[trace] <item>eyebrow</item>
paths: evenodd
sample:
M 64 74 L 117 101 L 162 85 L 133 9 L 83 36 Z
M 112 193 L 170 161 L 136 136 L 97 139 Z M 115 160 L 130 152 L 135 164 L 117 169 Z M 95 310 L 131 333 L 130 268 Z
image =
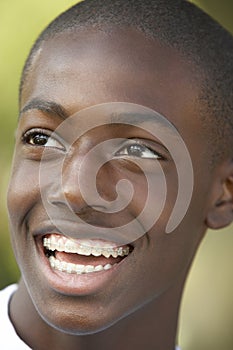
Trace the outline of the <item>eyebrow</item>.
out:
M 131 112 L 123 113 L 112 113 L 111 116 L 111 123 L 128 123 L 132 125 L 140 125 L 143 123 L 151 123 L 159 125 L 164 129 L 171 132 L 175 132 L 179 133 L 177 127 L 170 121 L 168 121 L 168 119 L 157 112 L 154 111 L 154 114 L 144 113 L 129 113 Z
M 123 112 L 119 113 L 114 111 L 110 116 L 110 123 L 127 123 L 133 125 L 140 125 L 147 122 L 159 125 L 168 131 L 172 132 L 173 127 L 177 133 L 179 131 L 174 124 L 166 118 L 157 112 L 153 112 L 158 114 L 141 113 L 137 113 Z M 25 105 L 19 114 L 19 120 L 25 112 L 32 110 L 38 110 L 48 114 L 57 116 L 64 120 L 68 118 L 70 115 L 62 105 L 56 102 L 52 101 L 43 100 L 43 99 L 34 98 Z M 165 122 L 163 121 L 163 117 L 167 121 Z
M 20 112 L 19 115 L 19 120 L 22 116 L 22 115 L 28 111 L 33 110 L 38 110 L 49 114 L 58 116 L 63 119 L 66 119 L 69 115 L 65 108 L 63 107 L 59 104 L 53 101 L 48 101 L 36 98 L 34 99 L 33 99 L 27 104 L 24 107 Z

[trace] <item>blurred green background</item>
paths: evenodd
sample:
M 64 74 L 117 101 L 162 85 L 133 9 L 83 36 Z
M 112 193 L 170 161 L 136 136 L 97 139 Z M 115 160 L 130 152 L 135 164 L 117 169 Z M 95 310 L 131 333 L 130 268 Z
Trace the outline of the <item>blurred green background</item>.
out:
M 17 114 L 18 87 L 21 69 L 32 43 L 47 23 L 59 13 L 77 2 L 69 0 L 33 0 L 0 0 L 0 98 L 0 146 L 1 150 L 0 157 L 0 289 L 8 284 L 17 280 L 19 275 L 11 250 L 9 239 L 5 199 L 6 195 L 6 189 L 10 171 L 10 165 L 13 149 L 13 140 Z M 179 342 L 183 350 L 233 350 L 233 279 L 232 275 L 233 259 L 233 231 L 232 227 L 219 231 L 208 233 L 198 253 L 189 277 L 183 300 L 180 321 Z M 215 18 L 233 33 L 233 0 L 195 0 L 194 2 Z

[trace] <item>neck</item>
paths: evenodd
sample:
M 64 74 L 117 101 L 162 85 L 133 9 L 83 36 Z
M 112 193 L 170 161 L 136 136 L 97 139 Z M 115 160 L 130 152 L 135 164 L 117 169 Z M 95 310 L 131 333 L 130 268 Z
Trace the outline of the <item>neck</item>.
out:
M 183 283 L 179 283 L 168 290 L 160 296 L 107 329 L 91 335 L 86 335 L 78 336 L 66 334 L 55 329 L 42 320 L 35 308 L 28 293 L 23 281 L 20 281 L 18 289 L 11 300 L 10 309 L 10 314 L 11 320 L 19 336 L 32 348 L 43 350 L 49 347 L 60 350 L 65 348 L 71 350 L 93 350 L 97 348 L 104 350 L 111 348 L 111 350 L 126 350 L 131 349 L 138 350 L 144 348 L 150 350 L 174 350 L 177 327 L 177 321 L 181 295 L 183 287 Z

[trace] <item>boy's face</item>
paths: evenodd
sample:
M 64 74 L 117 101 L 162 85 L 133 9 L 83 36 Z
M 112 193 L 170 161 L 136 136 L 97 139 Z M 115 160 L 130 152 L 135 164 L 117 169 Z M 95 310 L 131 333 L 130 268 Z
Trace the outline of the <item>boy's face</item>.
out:
M 14 251 L 23 277 L 36 308 L 47 322 L 69 332 L 80 332 L 95 331 L 111 324 L 148 302 L 154 300 L 174 285 L 182 285 L 193 256 L 206 228 L 204 223 L 207 209 L 207 197 L 212 181 L 208 167 L 205 139 L 198 113 L 198 101 L 199 87 L 193 76 L 194 67 L 189 65 L 173 50 L 162 46 L 154 40 L 146 39 L 143 34 L 128 29 L 114 31 L 109 35 L 88 30 L 72 35 L 64 34 L 44 43 L 35 58 L 23 91 L 21 108 L 25 110 L 19 120 L 13 169 L 8 196 L 8 204 Z M 91 129 L 74 142 L 63 164 L 63 188 L 57 191 L 64 191 L 66 201 L 59 199 L 51 189 L 45 189 L 44 194 L 52 204 L 54 216 L 62 221 L 63 235 L 76 239 L 85 234 L 78 225 L 73 227 L 63 214 L 70 208 L 84 220 L 96 228 L 96 239 L 101 238 L 101 228 L 118 227 L 138 217 L 148 196 L 145 174 L 136 165 L 132 165 L 135 154 L 115 158 L 101 167 L 97 177 L 97 188 L 101 197 L 108 201 L 114 200 L 116 196 L 116 184 L 121 179 L 128 179 L 134 187 L 134 196 L 129 205 L 119 213 L 109 213 L 98 205 L 98 200 L 92 207 L 86 205 L 80 194 L 77 175 L 83 168 L 88 188 L 94 165 L 90 162 L 82 168 L 80 162 L 89 150 L 104 141 L 117 138 L 131 139 L 144 147 L 137 155 L 137 160 L 154 178 L 154 183 L 158 188 L 158 193 L 154 193 L 154 204 L 148 212 L 151 217 L 161 199 L 159 188 L 160 178 L 154 164 L 159 161 L 166 179 L 167 189 L 166 201 L 162 214 L 150 230 L 131 244 L 132 252 L 109 270 L 78 275 L 58 271 L 51 268 L 42 245 L 42 238 L 58 231 L 51 222 L 41 197 L 41 185 L 39 177 L 39 170 L 42 153 L 46 147 L 34 142 L 39 139 L 43 141 L 46 133 L 54 131 L 64 120 L 60 109 L 49 110 L 52 101 L 63 107 L 68 117 L 88 107 L 108 102 L 126 102 L 149 107 L 166 117 L 178 130 L 186 145 L 192 159 L 194 175 L 194 188 L 191 202 L 183 221 L 171 234 L 165 234 L 165 228 L 176 199 L 178 186 L 176 167 L 170 154 L 157 138 L 140 128 L 117 124 L 105 125 Z M 45 159 L 47 169 L 61 156 L 60 141 L 52 141 L 49 156 Z M 83 257 L 74 257 L 74 253 L 61 257 L 69 262 L 81 261 L 86 265 L 99 258 Z M 85 126 L 86 120 L 75 118 L 77 131 Z M 95 116 L 87 114 L 88 123 L 95 125 Z M 177 142 L 167 131 L 167 143 Z M 48 178 L 56 179 L 57 174 L 48 170 Z M 181 164 L 185 161 L 181 152 L 177 159 Z M 27 107 L 34 99 L 34 106 Z M 33 129 L 33 134 L 24 133 Z M 164 156 L 155 159 L 158 154 Z M 127 234 L 133 237 L 133 231 Z

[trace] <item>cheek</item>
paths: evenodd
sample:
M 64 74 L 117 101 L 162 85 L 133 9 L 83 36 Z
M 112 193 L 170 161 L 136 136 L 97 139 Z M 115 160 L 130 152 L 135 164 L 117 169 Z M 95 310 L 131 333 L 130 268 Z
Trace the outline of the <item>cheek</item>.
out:
M 14 161 L 11 178 L 9 183 L 7 199 L 8 210 L 9 214 L 10 222 L 19 225 L 22 220 L 30 209 L 35 203 L 38 198 L 38 194 L 40 193 L 39 186 L 39 173 L 38 166 L 35 162 L 21 161 L 18 159 L 16 154 Z

